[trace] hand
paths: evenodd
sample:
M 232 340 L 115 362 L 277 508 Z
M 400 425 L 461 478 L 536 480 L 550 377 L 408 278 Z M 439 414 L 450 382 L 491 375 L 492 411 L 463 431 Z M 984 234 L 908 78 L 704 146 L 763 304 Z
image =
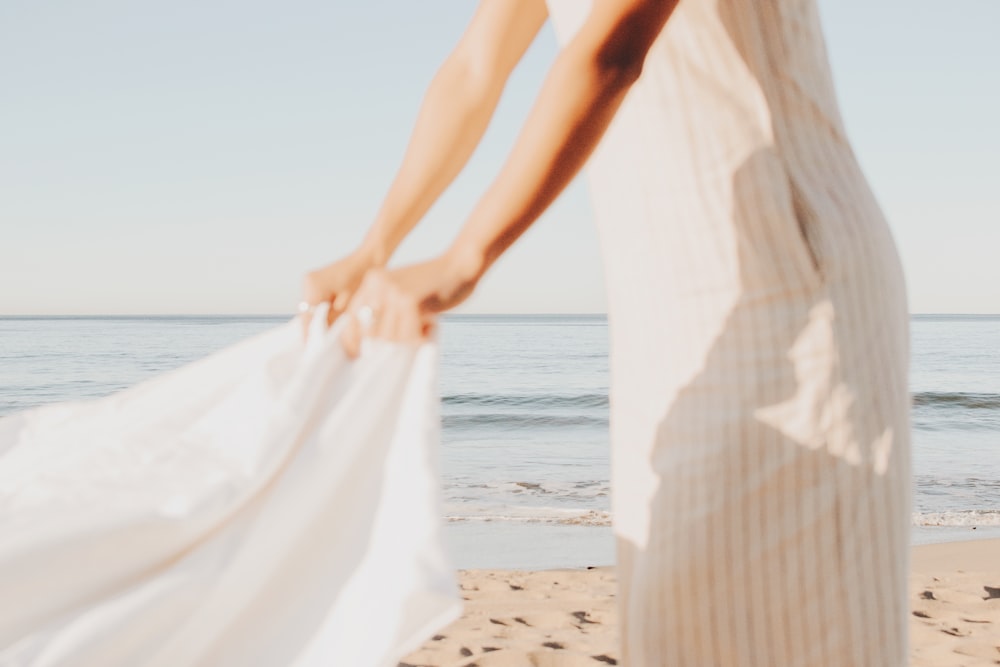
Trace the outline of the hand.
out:
M 349 357 L 354 358 L 359 355 L 362 338 L 366 336 L 398 342 L 419 342 L 428 338 L 434 330 L 437 313 L 453 308 L 466 299 L 474 289 L 481 275 L 476 263 L 462 260 L 453 254 L 446 254 L 432 260 L 394 270 L 372 269 L 366 273 L 361 285 L 351 298 L 347 308 L 349 320 L 341 336 L 341 343 Z
M 351 296 L 361 283 L 366 271 L 376 266 L 370 255 L 359 250 L 339 260 L 319 269 L 307 273 L 303 281 L 302 294 L 302 301 L 313 306 L 326 302 L 330 303 L 327 319 L 327 326 L 331 325 L 345 310 Z M 306 336 L 312 317 L 312 311 L 307 311 L 302 314 L 303 331 Z

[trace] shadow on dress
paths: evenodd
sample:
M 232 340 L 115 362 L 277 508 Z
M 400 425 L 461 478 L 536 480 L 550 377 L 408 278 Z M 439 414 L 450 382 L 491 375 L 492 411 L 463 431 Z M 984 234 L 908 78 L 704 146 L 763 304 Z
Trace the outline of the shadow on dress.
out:
M 738 269 L 743 290 L 707 352 L 701 370 L 670 400 L 656 433 L 649 464 L 660 480 L 651 502 L 647 544 L 639 545 L 618 537 L 618 565 L 622 587 L 623 665 L 847 665 L 901 665 L 898 618 L 905 638 L 905 571 L 900 573 L 895 554 L 909 549 L 891 496 L 898 496 L 898 462 L 892 460 L 897 412 L 858 402 L 867 392 L 857 384 L 865 375 L 842 372 L 841 344 L 857 344 L 857 338 L 842 339 L 839 333 L 852 310 L 837 308 L 823 275 L 823 260 L 810 242 L 812 218 L 800 208 L 782 163 L 772 150 L 759 150 L 734 175 L 734 216 Z M 769 196 L 782 197 L 789 219 L 779 226 L 759 215 L 763 182 Z

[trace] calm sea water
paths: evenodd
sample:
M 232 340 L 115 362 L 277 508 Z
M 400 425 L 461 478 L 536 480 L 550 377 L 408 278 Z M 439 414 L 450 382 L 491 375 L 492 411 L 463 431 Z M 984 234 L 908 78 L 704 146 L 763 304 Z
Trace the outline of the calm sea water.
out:
M 603 316 L 469 316 L 446 317 L 441 328 L 441 381 L 443 428 L 442 478 L 449 528 L 461 567 L 533 567 L 609 563 L 613 557 L 609 525 L 607 324 Z M 917 316 L 913 319 L 914 537 L 916 542 L 958 539 L 1000 531 L 1000 316 Z M 285 317 L 189 317 L 112 317 L 0 318 L 0 416 L 53 401 L 104 396 L 286 321 Z

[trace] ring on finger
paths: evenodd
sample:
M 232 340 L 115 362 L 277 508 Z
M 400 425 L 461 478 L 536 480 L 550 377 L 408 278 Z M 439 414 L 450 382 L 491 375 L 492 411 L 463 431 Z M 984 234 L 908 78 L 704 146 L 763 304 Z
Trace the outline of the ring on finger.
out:
M 318 304 L 312 304 L 304 300 L 298 303 L 297 309 L 300 314 L 312 314 L 315 310 Z

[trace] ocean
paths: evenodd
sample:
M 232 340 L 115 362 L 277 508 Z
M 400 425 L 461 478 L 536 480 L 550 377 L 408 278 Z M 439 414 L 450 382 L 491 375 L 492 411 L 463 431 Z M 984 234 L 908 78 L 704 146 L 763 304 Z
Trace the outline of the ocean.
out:
M 536 568 L 611 564 L 614 557 L 609 515 L 607 321 L 602 315 L 453 315 L 442 318 L 440 384 L 443 427 L 441 469 L 448 537 L 457 566 Z M 913 542 L 917 543 L 1000 536 L 1000 316 L 913 316 L 911 382 L 913 397 L 914 473 Z M 9 317 L 0 317 L 0 416 L 46 403 L 103 396 L 199 358 L 287 320 L 286 316 Z

